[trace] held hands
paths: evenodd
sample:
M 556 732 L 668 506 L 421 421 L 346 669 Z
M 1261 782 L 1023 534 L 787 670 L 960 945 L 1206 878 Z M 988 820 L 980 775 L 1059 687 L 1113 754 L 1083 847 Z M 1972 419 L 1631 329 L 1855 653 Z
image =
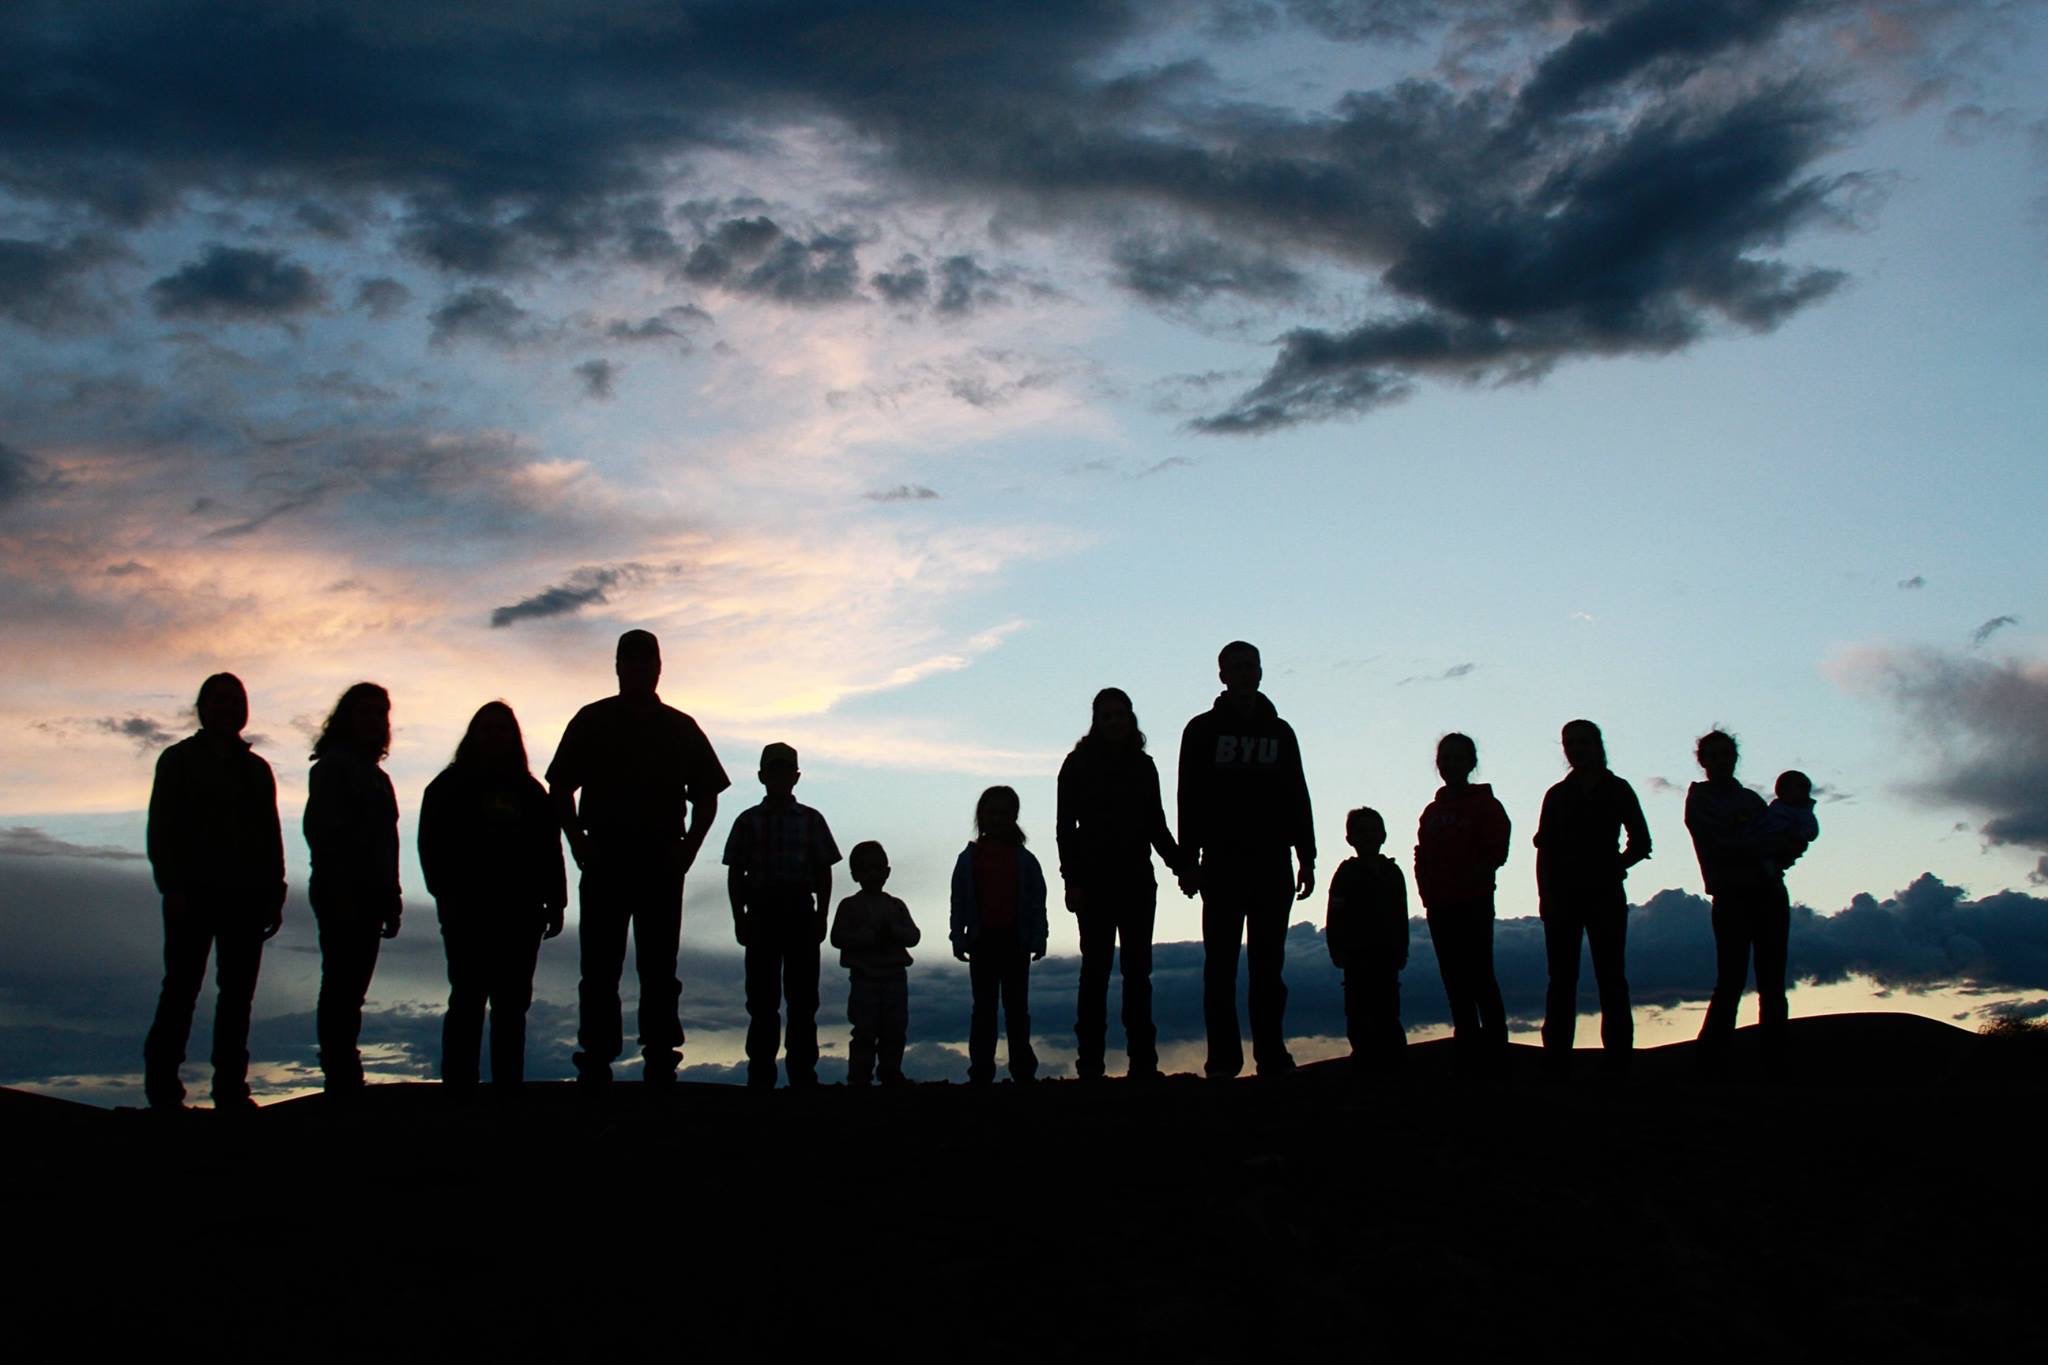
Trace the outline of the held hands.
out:
M 1178 885 L 1184 897 L 1195 897 L 1200 891 L 1200 873 L 1195 865 L 1191 864 L 1178 873 L 1177 879 Z

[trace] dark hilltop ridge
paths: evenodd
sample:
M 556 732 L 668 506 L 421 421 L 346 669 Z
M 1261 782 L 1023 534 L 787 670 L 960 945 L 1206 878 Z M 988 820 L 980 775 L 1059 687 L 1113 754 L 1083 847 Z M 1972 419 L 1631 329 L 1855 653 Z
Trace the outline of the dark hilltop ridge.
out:
M 241 1116 L 110 1111 L 2 1090 L 14 1334 L 32 1326 L 44 1356 L 170 1345 L 226 1356 L 603 1359 L 644 1351 L 982 1360 L 1331 1358 L 1379 1351 L 1674 1358 L 1780 1351 L 1920 1358 L 2001 1351 L 2037 1338 L 2038 1246 L 2046 1223 L 2037 1123 L 2048 1086 L 2039 1033 L 1987 1038 L 1913 1015 L 1858 1014 L 1795 1019 L 1788 1065 L 1767 1076 L 1744 1029 L 1727 1079 L 1703 1078 L 1689 1043 L 1642 1051 L 1626 1084 L 1604 1082 L 1588 1052 L 1571 1083 L 1547 1082 L 1530 1054 L 1500 1083 L 1458 1081 L 1448 1040 L 1413 1046 L 1401 1077 L 1358 1085 L 1341 1062 L 1314 1064 L 1281 1081 L 1069 1082 L 798 1092 L 686 1083 L 661 1092 L 623 1083 L 596 1100 L 563 1083 L 533 1083 L 508 1101 L 418 1084 L 375 1086 L 345 1108 L 314 1095 Z

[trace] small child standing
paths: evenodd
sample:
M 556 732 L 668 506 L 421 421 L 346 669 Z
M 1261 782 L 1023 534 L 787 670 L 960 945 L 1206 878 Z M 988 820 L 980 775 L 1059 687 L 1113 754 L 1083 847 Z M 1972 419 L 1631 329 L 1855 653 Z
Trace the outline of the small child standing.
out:
M 1348 813 L 1345 838 L 1357 855 L 1341 863 L 1330 885 L 1324 937 L 1333 964 L 1343 971 L 1344 1006 L 1354 1068 L 1390 1068 L 1400 1060 L 1407 1040 L 1400 1016 L 1400 973 L 1408 961 L 1409 923 L 1406 883 L 1398 862 L 1380 854 L 1388 834 L 1382 816 L 1365 806 Z
M 1028 997 L 1030 962 L 1044 958 L 1048 934 L 1045 879 L 1037 859 L 1024 847 L 1025 836 L 1019 825 L 1021 802 L 1014 788 L 998 785 L 983 792 L 974 814 L 978 837 L 959 854 L 951 881 L 950 929 L 955 958 L 970 964 L 971 999 L 969 1081 L 982 1086 L 994 1080 L 997 1003 L 999 995 L 1008 1035 L 1008 1064 L 1011 1077 L 1021 1083 L 1035 1079 L 1038 1062 L 1031 1042 Z
M 775 1086 L 777 1046 L 785 1041 L 779 1009 L 786 998 L 788 1009 L 784 1063 L 791 1087 L 815 1087 L 817 1058 L 816 1015 L 819 1001 L 820 945 L 826 937 L 826 919 L 831 900 L 832 867 L 841 858 L 824 818 L 815 810 L 796 802 L 792 793 L 801 776 L 796 749 L 783 742 L 764 746 L 758 775 L 766 793 L 762 803 L 740 813 L 731 829 L 724 853 L 736 941 L 744 948 L 745 993 L 749 1024 L 746 1040 L 748 1086 L 770 1090 Z
M 920 943 L 920 933 L 903 901 L 882 892 L 891 870 L 884 849 L 878 842 L 866 841 L 854 846 L 849 859 L 851 873 L 861 890 L 839 902 L 829 941 L 841 951 L 841 964 L 849 970 L 848 1020 L 851 1026 L 848 1085 L 865 1087 L 879 1066 L 879 1080 L 886 1086 L 909 1084 L 901 1067 L 907 1034 L 907 968 L 912 959 L 908 949 Z
M 1787 770 L 1778 777 L 1775 786 L 1775 800 L 1770 803 L 1755 833 L 1764 844 L 1767 856 L 1776 870 L 1781 873 L 1789 869 L 1802 855 L 1819 834 L 1810 777 L 1798 770 Z

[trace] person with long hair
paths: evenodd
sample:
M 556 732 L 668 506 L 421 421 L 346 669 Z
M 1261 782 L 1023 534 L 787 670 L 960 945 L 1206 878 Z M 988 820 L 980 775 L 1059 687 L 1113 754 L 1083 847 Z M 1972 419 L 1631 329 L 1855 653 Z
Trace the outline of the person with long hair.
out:
M 489 1009 L 491 1078 L 496 1087 L 517 1086 L 524 1077 L 525 1029 L 540 942 L 563 931 L 566 884 L 560 829 L 546 791 L 531 773 L 519 723 L 509 704 L 494 700 L 477 709 L 448 766 L 426 787 L 420 815 L 417 852 L 428 891 L 435 899 L 446 956 L 450 995 L 443 1023 L 441 1070 L 444 1083 L 465 1087 L 478 1083 L 486 1005 Z
M 398 935 L 402 911 L 398 864 L 397 806 L 392 784 L 380 765 L 390 750 L 390 696 L 380 685 L 359 681 L 341 695 L 314 743 L 303 829 L 311 855 L 309 894 L 318 927 L 322 971 L 316 1013 L 319 1059 L 328 1092 L 345 1095 L 361 1090 L 364 1080 L 358 1045 L 362 1009 L 376 965 L 381 941 Z
M 1507 1056 L 1506 1014 L 1493 960 L 1495 876 L 1509 854 L 1511 821 L 1488 785 L 1469 781 L 1479 762 L 1475 742 L 1463 733 L 1448 733 L 1439 740 L 1435 763 L 1444 783 L 1420 818 L 1414 860 L 1415 883 L 1426 917 L 1453 1023 L 1459 1067 L 1476 1075 L 1502 1066 Z
M 1045 881 L 1038 860 L 1025 846 L 1026 836 L 1019 824 L 1021 805 L 1017 792 L 1008 786 L 993 786 L 983 791 L 975 810 L 976 839 L 959 854 L 952 876 L 950 926 L 954 957 L 970 965 L 971 1000 L 969 1082 L 984 1085 L 993 1081 L 995 1067 L 996 1015 L 999 996 L 1008 1038 L 1008 1067 L 1013 1080 L 1033 1081 L 1039 1063 L 1031 1041 L 1028 996 L 1030 963 L 1044 958 L 1048 934 Z
M 1077 917 L 1082 957 L 1077 1005 L 1077 1074 L 1083 1079 L 1099 1079 L 1105 1071 L 1108 984 L 1121 938 L 1122 1018 L 1130 1078 L 1147 1080 L 1159 1074 L 1150 979 L 1157 890 L 1151 855 L 1156 850 L 1170 872 L 1179 874 L 1180 854 L 1164 814 L 1158 773 L 1127 693 L 1109 686 L 1094 696 L 1090 728 L 1061 765 L 1057 787 L 1056 831 L 1066 907 Z
M 1790 915 L 1781 872 L 1770 863 L 1763 835 L 1768 809 L 1760 796 L 1735 780 L 1739 750 L 1734 736 L 1716 728 L 1697 740 L 1695 757 L 1706 778 L 1688 789 L 1684 815 L 1711 904 L 1711 920 L 1716 946 L 1716 982 L 1699 1036 L 1704 1064 L 1713 1068 L 1723 1063 L 1754 955 L 1760 1030 L 1767 1049 L 1775 1051 L 1782 1042 L 1787 1020 L 1786 975 Z
M 223 1112 L 254 1108 L 247 1081 L 249 1023 L 264 943 L 281 928 L 285 891 L 283 854 L 273 772 L 241 736 L 250 712 L 246 689 L 234 673 L 216 673 L 203 682 L 196 701 L 198 732 L 166 749 L 157 762 L 148 813 L 147 853 L 163 903 L 165 976 L 155 1016 L 144 1046 L 146 1099 L 151 1109 L 181 1109 L 186 1094 L 179 1075 L 210 951 L 216 958 L 217 989 L 212 1050 L 214 1108 Z

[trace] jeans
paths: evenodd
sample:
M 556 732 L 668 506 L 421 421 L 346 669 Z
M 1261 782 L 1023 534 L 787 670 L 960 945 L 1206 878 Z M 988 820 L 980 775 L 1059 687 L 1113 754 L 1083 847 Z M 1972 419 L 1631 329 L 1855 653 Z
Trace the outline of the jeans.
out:
M 1236 982 L 1240 948 L 1249 948 L 1249 1011 L 1255 1063 L 1261 1072 L 1283 1072 L 1293 1065 L 1284 1043 L 1284 1016 L 1287 994 L 1282 974 L 1288 917 L 1295 897 L 1291 852 L 1283 847 L 1269 854 L 1225 860 L 1205 855 L 1201 870 L 1204 965 L 1204 1009 L 1208 1048 L 1205 1072 L 1212 1079 L 1234 1078 L 1243 1068 L 1243 1055 L 1236 1003 Z
M 1761 1038 L 1768 1049 L 1783 1044 L 1788 1015 L 1786 984 L 1790 910 L 1788 894 L 1781 882 L 1752 893 L 1732 893 L 1713 897 L 1711 920 L 1716 942 L 1716 982 L 1699 1038 L 1710 1048 L 1718 1051 L 1730 1041 L 1742 995 L 1747 983 L 1753 949 Z
M 747 941 L 744 952 L 745 992 L 749 1023 L 746 1039 L 749 1085 L 774 1086 L 778 1045 L 782 1047 L 791 1085 L 815 1082 L 818 1053 L 816 1021 L 819 999 L 820 950 L 815 910 L 808 906 L 749 911 Z M 786 1036 L 779 1009 L 786 998 L 788 1009 Z
M 647 1073 L 674 1073 L 685 1037 L 679 1014 L 680 984 L 676 976 L 684 880 L 676 840 L 612 843 L 593 842 L 579 890 L 579 1050 L 574 1059 L 580 1074 L 605 1077 L 623 1047 L 622 1008 L 619 991 L 629 925 L 633 934 L 640 994 L 638 1017 L 639 1039 Z
M 1582 937 L 1589 948 L 1601 1009 L 1601 1040 L 1611 1064 L 1625 1065 L 1633 1044 L 1632 1006 L 1625 971 L 1627 904 L 1619 886 L 1582 897 L 1546 899 L 1541 910 L 1549 974 L 1542 1042 L 1546 1052 L 1560 1064 L 1567 1061 L 1575 1039 Z
M 216 1102 L 234 1103 L 247 1099 L 248 1033 L 268 914 L 253 897 L 188 895 L 176 914 L 167 898 L 164 907 L 164 977 L 154 1019 L 144 1045 L 146 1097 L 152 1106 L 177 1107 L 186 1094 L 179 1076 L 209 955 L 215 956 L 217 994 L 212 1038 L 213 1096 Z
M 1009 1072 L 1012 1077 L 1023 1082 L 1035 1078 L 1038 1062 L 1031 1040 L 1028 998 L 1030 959 L 1013 930 L 990 930 L 977 935 L 970 948 L 970 981 L 972 996 L 969 1037 L 969 1080 L 978 1084 L 992 1081 L 995 1069 L 996 1015 L 999 995 L 1007 1031 Z
M 1507 1041 L 1504 1003 L 1493 966 L 1494 909 L 1491 896 L 1427 909 L 1427 921 L 1448 1000 L 1458 1055 L 1467 1060 L 1504 1053 Z
M 1099 1076 L 1104 1072 L 1109 981 L 1121 938 L 1122 1016 L 1130 1073 L 1145 1076 L 1157 1071 L 1156 1037 L 1152 1013 L 1151 966 L 1157 889 L 1148 870 L 1140 877 L 1092 882 L 1083 886 L 1084 907 L 1077 915 L 1082 958 L 1075 1030 L 1078 1046 L 1077 1071 L 1082 1077 Z
M 346 902 L 340 905 L 314 905 L 321 958 L 321 979 L 316 1008 L 316 1029 L 321 1067 L 328 1090 L 354 1089 L 364 1082 L 358 1046 L 364 1005 L 380 952 L 383 920 L 380 914 Z
M 849 1047 L 849 1083 L 866 1086 L 879 1068 L 880 1079 L 886 1084 L 903 1080 L 902 1059 L 907 1037 L 907 972 L 900 970 L 888 975 L 865 975 L 856 971 L 849 981 L 848 1016 L 852 1031 Z
M 439 909 L 451 993 L 443 1024 L 441 1067 L 444 1083 L 471 1084 L 478 1082 L 486 1004 L 489 1008 L 491 1076 L 495 1085 L 516 1085 L 523 1081 L 526 1024 L 542 928 L 540 911 L 475 906 L 451 907 L 444 904 Z

